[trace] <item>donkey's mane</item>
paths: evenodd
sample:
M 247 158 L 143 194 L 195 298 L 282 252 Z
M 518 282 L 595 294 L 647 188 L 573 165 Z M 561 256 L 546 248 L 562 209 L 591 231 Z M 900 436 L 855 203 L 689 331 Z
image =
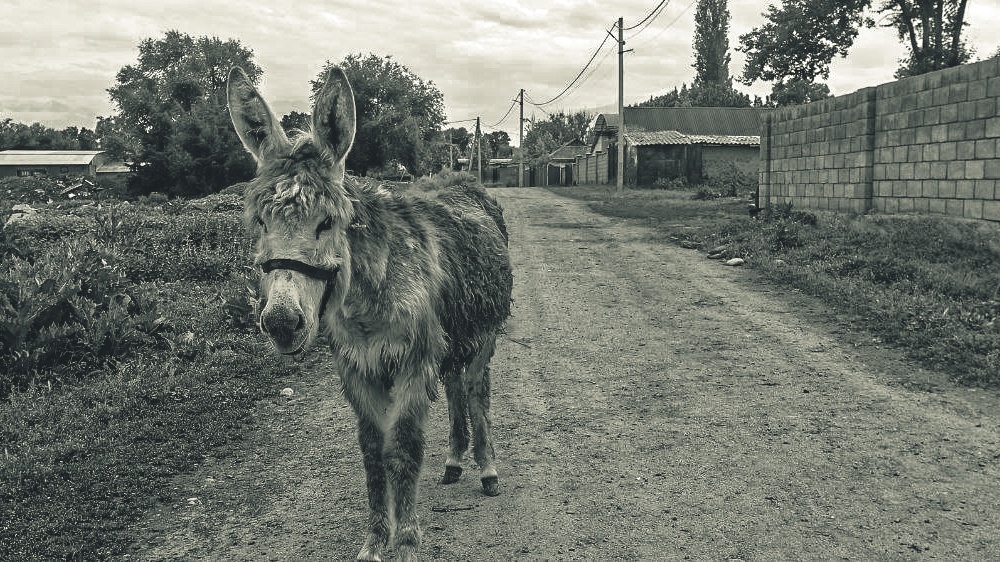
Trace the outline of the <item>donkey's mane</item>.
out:
M 330 161 L 312 141 L 311 133 L 300 132 L 291 139 L 291 147 L 286 154 L 270 159 L 259 169 L 256 177 L 249 183 L 245 193 L 246 219 L 251 221 L 254 216 L 295 223 L 307 217 L 318 215 L 320 211 L 338 220 L 349 221 L 353 215 L 353 205 L 343 183 L 337 184 L 333 178 L 333 167 Z

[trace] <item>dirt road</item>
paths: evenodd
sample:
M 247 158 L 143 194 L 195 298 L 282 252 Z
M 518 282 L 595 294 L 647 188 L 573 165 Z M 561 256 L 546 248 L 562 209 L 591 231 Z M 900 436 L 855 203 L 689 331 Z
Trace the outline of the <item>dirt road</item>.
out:
M 474 469 L 453 486 L 438 485 L 447 440 L 445 404 L 438 402 L 432 415 L 420 502 L 424 558 L 447 560 L 556 560 L 997 559 L 1000 555 L 1000 395 L 954 388 L 875 345 L 857 346 L 806 297 L 790 297 L 746 279 L 752 272 L 704 259 L 703 254 L 655 241 L 651 230 L 591 213 L 583 204 L 536 189 L 495 191 L 507 211 L 515 273 L 514 315 L 494 361 L 494 418 L 502 496 L 483 497 Z M 363 472 L 354 436 L 354 421 L 330 374 L 322 374 L 322 351 L 303 362 L 297 379 L 284 381 L 296 394 L 260 405 L 258 432 L 229 457 L 204 463 L 199 471 L 176 481 L 176 499 L 134 529 L 140 540 L 129 559 L 350 560 L 360 546 L 365 515 Z M 935 390 L 912 390 L 900 383 L 903 372 L 919 386 Z

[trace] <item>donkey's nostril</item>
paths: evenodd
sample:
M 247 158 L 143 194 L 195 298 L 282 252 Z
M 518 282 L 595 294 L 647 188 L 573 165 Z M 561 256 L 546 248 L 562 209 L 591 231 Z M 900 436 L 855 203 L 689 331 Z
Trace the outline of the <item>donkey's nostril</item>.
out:
M 304 320 L 304 316 L 300 313 L 298 316 L 298 321 L 295 327 L 296 332 L 297 331 L 301 330 L 304 326 L 305 324 Z

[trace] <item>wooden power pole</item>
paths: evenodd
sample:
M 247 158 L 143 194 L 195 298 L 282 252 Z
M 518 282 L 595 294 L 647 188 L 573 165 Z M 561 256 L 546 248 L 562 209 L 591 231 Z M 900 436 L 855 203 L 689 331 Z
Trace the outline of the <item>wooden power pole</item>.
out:
M 623 38 L 623 18 L 619 17 L 618 22 L 618 108 L 619 122 L 617 134 L 617 170 L 616 187 L 618 191 L 623 191 L 624 161 L 624 132 L 625 126 L 623 100 L 623 58 L 625 42 Z
M 524 187 L 523 176 L 524 176 L 523 163 L 524 153 L 523 146 L 524 98 L 524 89 L 521 87 L 519 95 L 520 112 L 519 115 L 519 143 L 520 155 L 518 159 L 518 187 Z
M 479 181 L 481 184 L 483 180 L 482 167 L 481 135 L 480 122 L 480 117 L 476 117 L 476 131 L 475 135 L 477 148 L 478 172 Z

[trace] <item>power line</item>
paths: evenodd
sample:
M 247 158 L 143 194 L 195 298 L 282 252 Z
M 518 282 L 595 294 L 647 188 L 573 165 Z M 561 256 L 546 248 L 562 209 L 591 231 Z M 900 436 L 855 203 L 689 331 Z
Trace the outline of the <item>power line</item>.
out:
M 636 31 L 630 35 L 627 39 L 629 41 L 641 34 L 644 31 L 663 14 L 669 4 L 669 0 L 660 3 L 660 5 L 652 14 L 651 12 L 652 17 L 647 18 L 644 24 Z M 640 26 L 638 24 L 632 28 L 627 29 L 632 29 Z
M 495 128 L 499 125 L 505 121 L 510 114 L 512 110 L 517 103 L 517 99 L 513 99 L 509 107 L 503 117 L 502 117 L 495 123 L 490 125 L 486 125 L 487 128 Z
M 584 66 L 572 81 L 558 94 L 549 100 L 536 104 L 537 106 L 547 105 L 559 99 L 575 84 L 591 65 L 596 57 L 604 47 L 609 37 L 612 37 L 610 30 L 608 30 L 602 42 Z
M 643 44 L 647 45 L 661 36 L 665 31 L 673 26 L 694 4 L 698 0 L 692 0 L 682 11 L 653 37 L 644 41 Z
M 622 31 L 629 31 L 638 27 L 644 23 L 652 18 L 655 18 L 654 14 L 655 14 L 659 11 L 667 4 L 669 0 L 661 0 L 661 2 L 655 7 L 641 20 L 631 26 L 627 27 Z

